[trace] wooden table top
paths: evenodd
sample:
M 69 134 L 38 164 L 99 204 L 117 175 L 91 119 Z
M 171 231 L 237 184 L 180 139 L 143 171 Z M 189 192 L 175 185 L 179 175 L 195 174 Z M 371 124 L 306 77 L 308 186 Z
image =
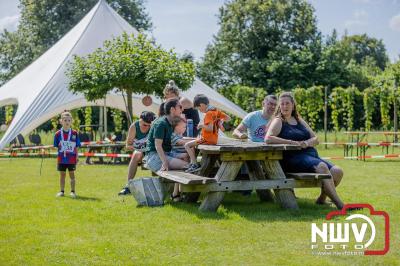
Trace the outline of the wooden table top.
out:
M 278 144 L 271 144 L 251 142 L 237 142 L 230 144 L 208 145 L 199 145 L 197 148 L 201 151 L 207 153 L 231 152 L 245 152 L 266 151 L 274 151 L 295 150 L 299 150 L 302 148 L 298 145 Z

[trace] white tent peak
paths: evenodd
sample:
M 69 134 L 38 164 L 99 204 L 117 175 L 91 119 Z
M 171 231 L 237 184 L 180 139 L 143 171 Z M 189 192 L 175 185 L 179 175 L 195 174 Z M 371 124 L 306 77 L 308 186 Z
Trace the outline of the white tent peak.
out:
M 26 135 L 40 125 L 63 111 L 86 106 L 104 106 L 104 100 L 88 102 L 82 94 L 74 94 L 68 90 L 68 79 L 65 74 L 68 64 L 74 55 L 83 56 L 102 46 L 104 41 L 119 36 L 124 32 L 137 35 L 138 31 L 134 28 L 107 4 L 105 0 L 100 0 L 88 13 L 83 19 L 47 51 L 12 79 L 0 87 L 0 106 L 18 104 L 18 108 L 12 122 L 0 142 L 0 150 L 4 147 L 19 134 Z M 190 89 L 181 94 L 191 99 L 198 93 L 206 94 L 210 99 L 211 104 L 229 113 L 242 117 L 247 113 L 196 78 L 194 83 Z M 145 107 L 141 102 L 142 95 L 133 95 L 133 113 L 138 116 L 144 110 L 157 111 L 161 99 L 153 98 L 153 106 Z M 114 91 L 107 94 L 106 99 L 106 106 L 125 111 L 125 104 L 121 94 Z

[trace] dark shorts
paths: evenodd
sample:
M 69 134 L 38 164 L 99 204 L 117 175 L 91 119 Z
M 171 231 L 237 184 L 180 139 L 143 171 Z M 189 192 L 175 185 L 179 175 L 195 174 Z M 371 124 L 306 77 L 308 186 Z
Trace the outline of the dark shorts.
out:
M 58 164 L 57 166 L 57 170 L 60 171 L 65 172 L 68 168 L 68 171 L 75 171 L 76 169 L 76 164 Z

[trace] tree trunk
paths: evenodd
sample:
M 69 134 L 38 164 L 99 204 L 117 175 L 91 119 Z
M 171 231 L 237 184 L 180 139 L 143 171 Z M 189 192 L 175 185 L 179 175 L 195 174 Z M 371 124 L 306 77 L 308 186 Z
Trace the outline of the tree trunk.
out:
M 129 127 L 133 121 L 133 115 L 132 98 L 132 92 L 128 90 L 126 91 L 127 93 L 127 109 L 128 121 Z

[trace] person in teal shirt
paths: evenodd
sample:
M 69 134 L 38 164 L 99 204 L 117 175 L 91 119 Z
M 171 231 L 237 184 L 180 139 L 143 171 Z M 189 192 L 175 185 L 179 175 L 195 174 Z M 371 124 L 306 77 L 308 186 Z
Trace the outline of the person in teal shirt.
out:
M 133 153 L 129 165 L 127 178 L 128 182 L 124 188 L 117 195 L 126 195 L 131 193 L 128 186 L 129 181 L 135 177 L 137 170 L 138 165 L 142 160 L 144 156 L 145 146 L 147 141 L 147 137 L 150 129 L 151 124 L 155 118 L 155 114 L 152 112 L 145 111 L 140 114 L 140 119 L 132 124 L 129 129 L 128 136 L 126 142 L 126 149 L 134 152 Z

